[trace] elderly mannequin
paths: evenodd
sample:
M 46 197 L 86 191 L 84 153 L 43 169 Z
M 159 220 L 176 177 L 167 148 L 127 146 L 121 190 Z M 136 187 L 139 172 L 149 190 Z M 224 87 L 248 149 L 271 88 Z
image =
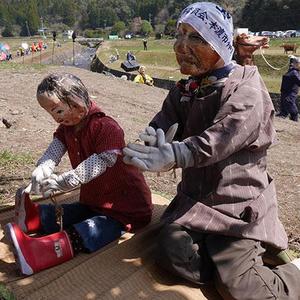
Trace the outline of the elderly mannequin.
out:
M 180 81 L 169 93 L 163 104 L 161 111 L 157 113 L 140 138 L 150 145 L 130 144 L 123 150 L 125 155 L 124 161 L 146 171 L 156 172 L 167 171 L 173 168 L 182 168 L 182 179 L 177 188 L 177 194 L 166 210 L 162 218 L 164 225 L 158 238 L 158 258 L 159 266 L 195 283 L 202 284 L 213 280 L 223 299 L 283 299 L 298 300 L 300 295 L 300 259 L 271 270 L 263 264 L 262 258 L 266 244 L 281 249 L 287 248 L 287 237 L 283 227 L 278 218 L 275 184 L 266 171 L 266 156 L 268 147 L 274 142 L 276 133 L 273 125 L 274 107 L 256 67 L 247 66 L 243 67 L 232 63 L 231 58 L 234 50 L 232 36 L 233 28 L 231 15 L 215 3 L 207 2 L 197 2 L 185 8 L 179 17 L 177 29 L 177 39 L 174 45 L 175 54 L 182 74 L 191 75 L 189 79 Z M 171 142 L 170 134 L 166 139 L 165 132 L 176 123 L 175 141 Z
M 300 83 L 300 73 L 299 75 L 300 67 L 300 57 L 291 56 L 289 70 L 284 74 L 282 78 L 281 89 L 281 93 L 280 112 L 277 116 L 284 118 L 290 115 L 290 120 L 297 122 L 298 120 L 298 114 L 297 99 L 299 91 Z

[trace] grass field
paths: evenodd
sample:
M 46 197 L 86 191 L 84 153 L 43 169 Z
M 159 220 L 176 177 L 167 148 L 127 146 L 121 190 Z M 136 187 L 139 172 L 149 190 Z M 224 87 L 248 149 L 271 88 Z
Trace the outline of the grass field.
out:
M 24 42 L 31 46 L 33 42 L 37 42 L 41 40 L 42 40 L 48 44 L 48 46 L 52 46 L 53 42 L 52 38 L 47 38 L 49 39 L 44 40 L 39 36 L 33 36 L 31 37 L 11 37 L 13 38 L 0 37 L 0 43 L 7 43 L 10 47 L 12 54 L 16 54 L 16 51 L 20 48 L 22 43 Z M 71 40 L 64 41 L 62 38 L 57 38 L 57 42 L 62 43 L 60 44 L 71 43 Z
M 142 40 L 138 39 L 134 39 L 132 40 L 127 40 L 105 41 L 103 45 L 99 48 L 98 55 L 104 64 L 105 63 L 110 68 L 122 70 L 120 67 L 120 63 L 126 59 L 126 54 L 130 49 L 136 57 L 139 63 L 145 65 L 147 69 L 147 73 L 153 77 L 177 80 L 182 78 L 178 68 L 173 49 L 174 40 L 167 39 L 159 40 L 150 39 L 148 42 L 148 51 L 144 51 Z M 300 45 L 300 38 L 295 38 L 291 39 L 270 39 L 270 48 L 263 51 L 263 55 L 267 61 L 272 67 L 267 64 L 258 49 L 255 53 L 255 62 L 270 92 L 279 92 L 282 76 L 287 71 L 288 61 L 288 55 L 283 53 L 282 43 L 295 43 Z M 113 63 L 108 62 L 111 55 L 116 55 L 116 48 L 120 55 L 120 60 Z
M 98 55 L 102 61 L 110 68 L 122 70 L 120 66 L 121 62 L 126 59 L 126 54 L 130 49 L 136 57 L 139 63 L 145 65 L 148 74 L 155 78 L 161 78 L 174 80 L 178 80 L 183 77 L 178 68 L 173 49 L 174 39 L 166 39 L 156 40 L 152 37 L 148 42 L 148 51 L 143 51 L 143 44 L 141 39 L 105 41 L 103 45 L 99 48 Z M 258 49 L 255 53 L 255 62 L 264 80 L 269 91 L 279 93 L 282 76 L 286 71 L 288 63 L 288 55 L 283 53 L 283 48 L 279 47 L 284 43 L 297 43 L 300 47 L 300 38 L 292 38 L 288 39 L 270 39 L 270 48 L 263 51 L 263 54 L 268 63 L 267 64 Z M 30 45 L 35 41 L 41 40 L 39 36 L 30 38 L 26 37 L 18 38 L 0 38 L 0 43 L 6 43 L 11 47 L 11 51 L 14 56 L 22 42 L 26 42 Z M 116 48 L 119 53 L 120 59 L 113 63 L 109 63 L 109 59 L 111 55 L 116 55 Z M 60 37 L 58 41 L 64 46 L 70 47 L 72 42 L 68 41 L 64 42 Z M 48 52 L 52 50 L 53 40 L 48 38 L 47 40 L 48 46 Z M 18 68 L 16 65 L 4 66 L 0 66 L 0 69 L 9 67 Z

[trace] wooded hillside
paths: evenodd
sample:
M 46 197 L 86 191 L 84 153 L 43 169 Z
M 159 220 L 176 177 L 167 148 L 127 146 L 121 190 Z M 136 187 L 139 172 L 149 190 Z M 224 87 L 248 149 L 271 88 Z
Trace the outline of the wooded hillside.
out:
M 101 29 L 116 26 L 118 30 L 131 31 L 131 24 L 135 17 L 139 17 L 151 26 L 157 32 L 163 32 L 168 33 L 168 28 L 173 25 L 183 7 L 195 1 L 186 0 L 85 0 L 0 0 L 0 26 L 2 29 L 2 34 L 6 36 L 36 34 L 39 28 L 43 26 L 53 30 L 78 29 L 76 30 L 95 29 Z M 244 27 L 249 27 L 251 31 L 274 30 L 300 29 L 300 25 L 297 21 L 300 17 L 300 13 L 299 0 L 218 0 L 214 2 L 221 5 L 234 15 L 235 26 Z

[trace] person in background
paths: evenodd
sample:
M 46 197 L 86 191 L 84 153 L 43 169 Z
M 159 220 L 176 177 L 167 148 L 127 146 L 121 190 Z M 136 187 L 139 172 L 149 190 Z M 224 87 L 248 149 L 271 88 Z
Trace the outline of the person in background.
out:
M 127 62 L 128 61 L 136 60 L 136 58 L 131 51 L 128 51 L 126 55 Z
M 163 226 L 158 237 L 157 248 L 157 263 L 161 267 L 196 284 L 203 284 L 213 282 L 223 299 L 236 299 L 240 300 L 261 299 L 299 300 L 300 296 L 300 258 L 274 268 L 264 265 L 263 256 L 270 245 L 279 252 L 288 247 L 288 238 L 278 216 L 278 207 L 274 181 L 267 172 L 267 150 L 277 138 L 274 123 L 274 107 L 265 85 L 256 67 L 238 65 L 232 62 L 233 48 L 233 24 L 231 15 L 223 8 L 213 2 L 197 2 L 186 7 L 182 12 L 177 23 L 177 37 L 174 45 L 174 49 L 181 73 L 191 77 L 179 81 L 170 91 L 163 104 L 161 109 L 154 117 L 140 138 L 145 144 L 130 143 L 123 149 L 124 161 L 145 171 L 162 172 L 178 168 L 182 168 L 182 179 L 177 188 L 177 194 L 165 211 L 162 217 Z M 165 135 L 176 123 L 178 127 L 173 140 Z
M 31 184 L 28 189 L 22 190 L 16 198 L 16 212 L 15 223 L 6 224 L 6 234 L 10 239 L 17 255 L 22 274 L 29 275 L 62 263 L 72 258 L 80 252 L 93 252 L 118 238 L 127 231 L 134 231 L 150 223 L 152 212 L 151 193 L 142 174 L 137 168 L 124 164 L 121 155 L 121 149 L 125 146 L 124 132 L 115 120 L 108 116 L 90 99 L 87 89 L 79 78 L 70 74 L 49 74 L 39 85 L 37 91 L 37 99 L 41 107 L 47 111 L 59 125 L 47 150 L 39 160 L 36 168 L 32 174 Z M 80 186 L 79 202 L 62 205 L 62 211 L 63 227 L 61 231 L 57 223 L 55 206 L 51 204 L 44 205 L 31 202 L 29 192 L 41 193 L 46 197 L 50 196 L 57 191 L 68 191 Z M 54 169 L 67 151 L 73 168 L 59 175 L 54 174 Z M 40 237 L 30 237 L 28 233 L 39 233 Z
M 143 46 L 145 51 L 147 51 L 147 44 L 148 42 L 146 38 L 145 38 L 141 41 L 143 41 Z
M 31 52 L 36 52 L 37 50 L 37 46 L 35 42 L 33 42 L 31 46 Z
M 148 75 L 145 72 L 146 69 L 145 66 L 140 66 L 138 72 L 140 73 L 134 78 L 134 82 L 137 83 L 139 83 L 146 84 L 150 86 L 153 86 L 154 82 L 152 78 Z
M 8 61 L 13 59 L 12 54 L 13 53 L 9 52 L 6 57 L 7 62 Z
M 280 108 L 280 112 L 276 115 L 283 118 L 285 118 L 289 116 L 292 121 L 298 122 L 298 111 L 297 100 L 299 91 L 300 83 L 300 76 L 299 72 L 300 68 L 300 57 L 290 56 L 290 62 L 288 71 L 282 77 L 281 89 Z

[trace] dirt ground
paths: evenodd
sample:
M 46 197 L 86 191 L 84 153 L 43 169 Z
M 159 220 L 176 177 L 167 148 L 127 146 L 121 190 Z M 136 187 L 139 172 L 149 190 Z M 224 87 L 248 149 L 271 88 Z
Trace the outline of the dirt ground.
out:
M 134 141 L 154 115 L 159 109 L 167 93 L 166 90 L 135 84 L 131 82 L 72 67 L 60 66 L 53 67 L 48 66 L 40 70 L 32 67 L 19 70 L 0 69 L 0 105 L 1 117 L 9 121 L 13 125 L 8 129 L 0 121 L 0 153 L 4 152 L 11 153 L 16 157 L 29 153 L 31 158 L 28 162 L 14 163 L 13 160 L 0 165 L 0 208 L 9 205 L 13 205 L 15 192 L 18 187 L 29 183 L 31 173 L 34 167 L 34 162 L 40 157 L 52 138 L 52 134 L 56 127 L 55 123 L 48 114 L 39 107 L 35 97 L 37 85 L 45 75 L 51 72 L 68 72 L 73 73 L 81 78 L 88 88 L 92 99 L 100 105 L 104 111 L 116 119 L 123 128 L 126 135 L 126 141 Z M 269 151 L 269 172 L 275 179 L 278 195 L 280 217 L 289 235 L 290 247 L 300 251 L 300 153 L 299 149 L 300 139 L 300 124 L 294 123 L 288 120 L 276 119 L 275 123 L 279 138 L 278 144 Z M 179 170 L 176 179 L 170 174 L 161 174 L 158 178 L 156 174 L 145 173 L 148 183 L 153 190 L 171 199 L 176 191 L 176 186 L 180 178 Z M 58 169 L 59 172 L 69 169 L 68 159 L 64 159 Z

